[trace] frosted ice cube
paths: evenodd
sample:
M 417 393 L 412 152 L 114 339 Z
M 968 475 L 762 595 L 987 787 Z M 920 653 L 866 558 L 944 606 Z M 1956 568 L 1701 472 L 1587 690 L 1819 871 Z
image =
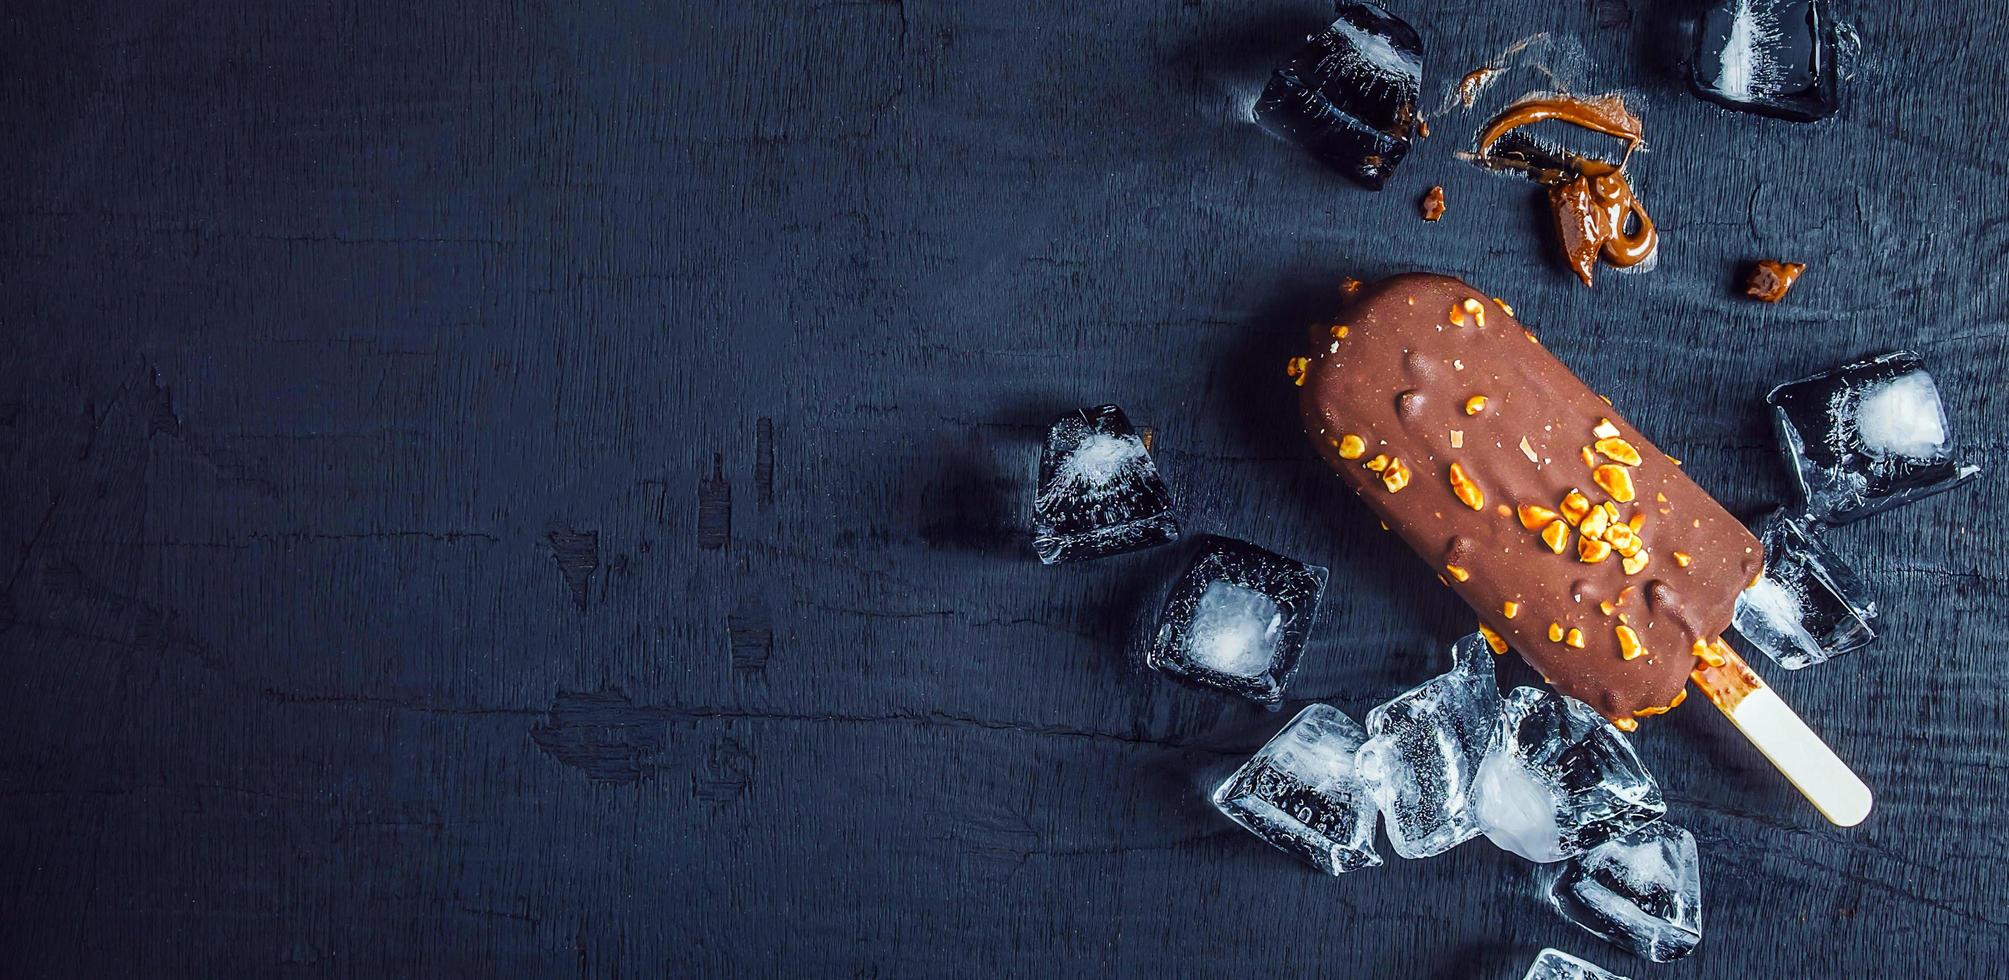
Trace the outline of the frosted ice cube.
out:
M 1070 413 L 1053 422 L 1042 457 L 1033 517 L 1035 549 L 1044 563 L 1096 558 L 1168 543 L 1179 535 L 1170 494 L 1148 451 L 1119 406 L 1107 405 Z
M 1666 807 L 1657 783 L 1635 754 L 1625 736 L 1583 702 L 1546 690 L 1520 686 L 1504 699 L 1500 742 L 1479 767 L 1474 795 L 1477 822 L 1493 844 L 1533 861 L 1551 862 L 1568 858 L 1662 817 Z
M 1416 101 L 1422 74 L 1422 44 L 1414 28 L 1372 2 L 1339 3 L 1337 19 L 1324 31 L 1308 38 L 1305 46 L 1275 71 L 1252 111 L 1257 121 L 1273 135 L 1295 142 L 1331 166 L 1370 188 L 1379 189 L 1408 152 L 1417 116 Z
M 1936 386 L 1915 352 L 1899 351 L 1857 361 L 1823 373 L 1778 386 L 1768 394 L 1783 443 L 1803 495 L 1807 515 L 1832 523 L 1843 523 L 1957 486 L 1978 474 L 1979 468 L 1953 459 L 1946 416 Z
M 1391 846 L 1403 858 L 1419 858 L 1437 855 L 1480 833 L 1471 795 L 1477 769 L 1500 737 L 1501 702 L 1490 649 L 1481 635 L 1471 634 L 1452 645 L 1453 668 L 1373 709 L 1365 719 L 1369 738 L 1360 750 L 1359 766 L 1384 817 Z
M 1811 121 L 1830 115 L 1839 105 L 1839 48 L 1844 29 L 1832 20 L 1820 0 L 1720 0 L 1702 15 L 1691 81 L 1698 94 L 1725 107 L 1799 121 Z
M 1600 938 L 1656 962 L 1668 962 L 1690 954 L 1701 939 L 1701 886 L 1698 853 L 1693 836 L 1686 830 L 1663 821 L 1612 840 L 1570 861 L 1550 888 L 1550 902 L 1566 918 Z
M 1739 636 L 1784 668 L 1796 670 L 1840 656 L 1869 644 L 1876 638 L 1872 624 L 1877 614 L 1875 603 L 1864 597 L 1857 577 L 1841 559 L 1818 541 L 1818 524 L 1796 520 L 1780 512 L 1769 515 L 1754 528 L 1765 548 L 1764 575 L 1738 597 L 1732 622 Z
M 1186 650 L 1197 665 L 1231 676 L 1251 677 L 1262 673 L 1271 662 L 1283 619 L 1281 610 L 1275 601 L 1257 591 L 1226 581 L 1216 581 L 1208 584 L 1203 592 L 1187 636 Z
M 1274 846 L 1297 855 L 1333 875 L 1383 863 L 1372 844 L 1377 813 L 1355 769 L 1355 753 L 1366 735 L 1358 724 L 1337 709 L 1322 703 L 1308 706 L 1210 795 L 1213 804 L 1229 817 Z
M 1541 952 L 1521 980 L 1628 980 L 1628 978 L 1609 972 L 1587 961 L 1549 947 Z
M 1205 535 L 1191 565 L 1174 584 L 1164 606 L 1146 658 L 1147 665 L 1187 682 L 1235 693 L 1273 708 L 1281 704 L 1283 691 L 1295 671 L 1323 595 L 1328 570 L 1282 556 L 1241 540 Z

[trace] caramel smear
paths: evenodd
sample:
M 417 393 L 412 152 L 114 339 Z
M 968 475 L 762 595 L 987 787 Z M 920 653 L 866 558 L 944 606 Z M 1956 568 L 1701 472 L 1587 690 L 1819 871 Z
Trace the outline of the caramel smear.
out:
M 1642 203 L 1636 197 L 1620 164 L 1574 156 L 1569 162 L 1574 173 L 1556 173 L 1549 187 L 1550 203 L 1555 212 L 1566 261 L 1587 287 L 1592 285 L 1595 267 L 1600 258 L 1619 269 L 1645 262 L 1657 249 L 1657 232 Z M 1622 140 L 1628 156 L 1643 140 L 1642 123 L 1615 94 L 1588 99 L 1553 97 L 1524 99 L 1501 112 L 1481 131 L 1476 152 L 1483 160 L 1500 139 L 1518 128 L 1548 120 L 1564 122 Z

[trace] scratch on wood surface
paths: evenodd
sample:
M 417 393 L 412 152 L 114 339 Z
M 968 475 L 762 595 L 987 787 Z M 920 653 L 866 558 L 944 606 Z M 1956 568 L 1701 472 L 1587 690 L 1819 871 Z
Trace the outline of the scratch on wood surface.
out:
M 735 671 L 759 672 L 765 669 L 773 651 L 774 642 L 772 624 L 765 604 L 757 597 L 751 597 L 742 601 L 727 618 L 728 643 L 731 667 Z
M 774 501 L 775 440 L 773 420 L 767 417 L 760 417 L 756 423 L 754 479 L 758 504 L 764 509 L 770 508 Z
M 723 454 L 714 454 L 711 475 L 699 479 L 697 495 L 697 544 L 700 549 L 717 550 L 724 549 L 729 545 L 731 536 L 731 486 L 724 474 Z
M 599 553 L 599 534 L 597 530 L 580 530 L 559 526 L 547 530 L 546 538 L 553 557 L 576 604 L 581 611 L 587 609 L 592 576 L 600 566 Z

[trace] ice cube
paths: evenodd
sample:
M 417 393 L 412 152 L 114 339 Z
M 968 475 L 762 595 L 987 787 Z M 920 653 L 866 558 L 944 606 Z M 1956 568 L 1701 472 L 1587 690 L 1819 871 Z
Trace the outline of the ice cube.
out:
M 1628 978 L 1607 971 L 1587 961 L 1549 947 L 1541 952 L 1521 980 L 1628 980 Z
M 1272 134 L 1298 144 L 1334 168 L 1370 188 L 1379 190 L 1408 151 L 1417 119 L 1416 101 L 1422 74 L 1422 43 L 1413 27 L 1373 3 L 1356 0 L 1338 5 L 1338 18 L 1324 32 L 1308 37 L 1306 45 L 1275 71 L 1253 109 L 1256 120 Z
M 1355 769 L 1355 754 L 1366 735 L 1358 724 L 1337 709 L 1322 703 L 1308 706 L 1211 794 L 1212 803 L 1230 818 L 1274 846 L 1302 857 L 1333 876 L 1383 863 L 1373 846 L 1377 812 Z
M 1821 0 L 1719 0 L 1702 15 L 1690 81 L 1698 94 L 1728 108 L 1798 121 L 1814 121 L 1832 114 L 1839 106 L 1838 55 L 1842 28 L 1833 21 Z
M 1053 422 L 1042 457 L 1033 517 L 1035 550 L 1044 563 L 1096 558 L 1161 545 L 1179 536 L 1170 493 L 1157 471 L 1148 450 L 1119 406 L 1106 405 L 1070 413 Z
M 1499 744 L 1477 770 L 1475 794 L 1477 821 L 1490 840 L 1501 848 L 1536 862 L 1552 862 L 1575 856 L 1610 839 L 1657 820 L 1665 813 L 1665 804 L 1656 781 L 1640 762 L 1624 735 L 1583 702 L 1543 689 L 1519 686 L 1504 699 Z
M 1866 645 L 1876 638 L 1872 623 L 1877 614 L 1874 602 L 1864 598 L 1858 579 L 1845 563 L 1817 539 L 1819 525 L 1776 512 L 1762 519 L 1755 529 L 1766 550 L 1763 577 L 1739 596 L 1732 622 L 1740 636 L 1781 666 L 1792 671 L 1832 659 Z
M 1975 477 L 1980 468 L 1956 461 L 1952 455 L 1946 418 L 1937 389 L 1917 353 L 1898 351 L 1866 359 L 1774 388 L 1767 396 L 1810 515 L 1837 525 L 1948 489 Z
M 1442 853 L 1480 833 L 1471 793 L 1478 767 L 1500 737 L 1501 703 L 1490 650 L 1482 635 L 1474 633 L 1452 645 L 1453 668 L 1371 710 L 1366 719 L 1368 737 L 1359 754 L 1360 769 L 1384 817 L 1391 846 L 1403 858 L 1422 858 Z
M 1663 821 L 1612 840 L 1568 862 L 1550 889 L 1550 902 L 1567 919 L 1595 935 L 1655 962 L 1667 962 L 1689 955 L 1700 941 L 1702 915 L 1699 862 L 1694 837 L 1686 830 Z
M 1275 709 L 1281 703 L 1284 688 L 1294 673 L 1322 598 L 1328 571 L 1229 537 L 1203 536 L 1197 556 L 1171 589 L 1146 656 L 1147 665 L 1188 682 L 1238 694 Z

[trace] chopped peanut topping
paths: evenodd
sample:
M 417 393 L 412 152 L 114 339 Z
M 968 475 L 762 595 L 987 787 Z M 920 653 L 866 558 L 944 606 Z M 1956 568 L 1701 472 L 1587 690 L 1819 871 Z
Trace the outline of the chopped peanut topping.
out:
M 1495 509 L 1499 516 L 1504 517 L 1508 517 L 1513 516 L 1513 510 L 1503 503 L 1496 505 Z
M 1482 490 L 1463 470 L 1459 463 L 1453 462 L 1449 468 L 1449 482 L 1457 498 L 1473 510 L 1482 510 L 1484 505 L 1484 495 Z
M 1583 649 L 1586 643 L 1584 635 L 1580 629 L 1576 628 L 1572 628 L 1567 631 L 1564 642 L 1568 646 L 1579 649 Z
M 1389 493 L 1398 492 L 1409 484 L 1411 474 L 1409 467 L 1397 458 L 1390 461 L 1386 469 L 1382 473 L 1382 479 Z
M 1638 728 L 1638 723 L 1636 719 L 1632 718 L 1620 718 L 1622 719 L 1611 720 L 1610 724 L 1621 732 L 1630 733 L 1634 731 Z
M 1602 420 L 1592 429 L 1593 435 L 1601 439 L 1606 438 L 1614 438 L 1620 436 L 1620 430 L 1607 418 Z
M 1486 407 L 1487 399 L 1484 395 L 1475 394 L 1467 399 L 1464 405 L 1464 410 L 1467 415 L 1476 415 Z
M 1364 454 L 1366 446 L 1365 442 L 1360 436 L 1353 434 L 1345 434 L 1337 444 L 1338 454 L 1344 459 L 1352 460 L 1358 458 Z
M 1621 520 L 1621 516 L 1615 504 L 1610 501 L 1604 501 L 1599 505 L 1607 514 L 1611 521 L 1617 522 Z
M 1367 469 L 1377 472 L 1381 472 L 1385 470 L 1389 464 L 1389 458 L 1384 454 L 1378 454 L 1363 464 Z
M 1523 527 L 1529 530 L 1537 530 L 1545 527 L 1556 520 L 1558 516 L 1556 512 L 1537 505 L 1527 504 L 1520 504 L 1518 508 L 1518 518 Z
M 1639 466 L 1642 461 L 1636 449 L 1626 440 L 1617 437 L 1601 438 L 1594 444 L 1597 451 L 1618 463 L 1628 466 Z
M 1636 633 L 1630 626 L 1620 625 L 1614 629 L 1623 659 L 1629 661 L 1637 659 L 1647 653 Z
M 1606 464 L 1593 469 L 1593 480 L 1617 501 L 1623 503 L 1633 501 L 1635 494 L 1630 472 L 1621 465 Z
M 1524 455 L 1530 462 L 1539 463 L 1540 459 L 1539 455 L 1531 445 L 1525 436 L 1519 441 L 1519 448 Z
M 1496 305 L 1510 316 L 1514 315 L 1513 309 L 1502 299 L 1498 297 L 1493 297 L 1493 301 Z
M 1621 562 L 1624 572 L 1629 575 L 1637 574 L 1646 567 L 1649 561 L 1649 553 L 1644 550 L 1639 550 L 1635 554 L 1623 557 Z
M 1612 535 L 1608 533 L 1605 540 L 1613 542 L 1614 550 L 1624 558 L 1630 559 L 1642 551 L 1645 546 L 1642 540 L 1636 537 L 1627 538 L 1623 544 L 1615 542 Z M 1618 525 L 1613 529 L 1626 527 L 1626 525 Z
M 1448 317 L 1451 324 L 1455 326 L 1465 326 L 1465 317 L 1462 311 L 1458 307 L 1453 307 L 1449 312 Z
M 1586 466 L 1596 466 L 1596 457 L 1591 447 L 1587 446 L 1580 449 L 1580 457 Z
M 1503 616 L 1510 620 L 1515 618 L 1520 607 L 1519 603 L 1511 600 L 1503 601 L 1502 612 Z
M 1464 440 L 1464 430 L 1454 429 L 1449 430 L 1450 444 L 1452 448 L 1463 448 Z
M 1559 506 L 1562 517 L 1572 525 L 1579 524 L 1590 511 L 1591 507 L 1590 501 L 1582 493 L 1573 489 L 1567 493 L 1561 501 Z
M 1570 534 L 1570 528 L 1561 520 L 1556 520 L 1541 531 L 1541 537 L 1545 544 L 1556 554 L 1562 554 L 1567 546 Z
M 1586 536 L 1579 539 L 1578 544 L 1578 552 L 1580 561 L 1584 563 L 1596 563 L 1608 559 L 1613 547 L 1601 540 Z
M 1611 524 L 1609 516 L 1602 508 L 1592 510 L 1579 524 L 1579 532 L 1588 538 L 1602 538 Z
M 1524 333 L 1530 342 L 1539 345 L 1540 343 L 1536 336 L 1530 331 L 1524 329 Z
M 1461 303 L 1464 311 L 1472 315 L 1476 326 L 1482 329 L 1485 325 L 1485 313 L 1483 304 L 1478 299 L 1468 298 Z
M 1454 564 L 1447 564 L 1445 567 L 1451 576 L 1458 581 L 1463 582 L 1469 580 L 1470 576 L 1469 571 L 1462 567 Z
M 1612 615 L 1615 610 L 1614 604 L 1610 600 L 1600 601 L 1599 607 L 1601 612 L 1606 615 Z
M 1483 623 L 1479 623 L 1478 629 L 1495 654 L 1504 654 L 1509 648 L 1502 637 Z
M 1632 531 L 1638 532 L 1644 524 L 1647 516 L 1643 513 L 1637 513 L 1626 522 Z
M 1556 642 L 1561 642 L 1564 637 L 1564 633 L 1559 624 L 1553 622 L 1549 625 L 1548 632 L 1548 636 L 1551 641 Z
M 1343 294 L 1351 294 L 1356 292 L 1361 288 L 1362 284 L 1360 280 L 1350 277 L 1341 279 L 1340 288 Z
M 1348 325 L 1333 325 L 1330 332 L 1332 337 L 1336 340 L 1341 340 L 1346 339 L 1350 331 Z
M 1303 386 L 1307 374 L 1309 361 L 1306 357 L 1299 356 L 1291 358 L 1286 363 L 1286 374 L 1295 380 L 1297 386 Z
M 1691 556 L 1683 552 L 1676 551 L 1671 554 L 1677 565 L 1684 568 L 1689 566 L 1692 560 Z

